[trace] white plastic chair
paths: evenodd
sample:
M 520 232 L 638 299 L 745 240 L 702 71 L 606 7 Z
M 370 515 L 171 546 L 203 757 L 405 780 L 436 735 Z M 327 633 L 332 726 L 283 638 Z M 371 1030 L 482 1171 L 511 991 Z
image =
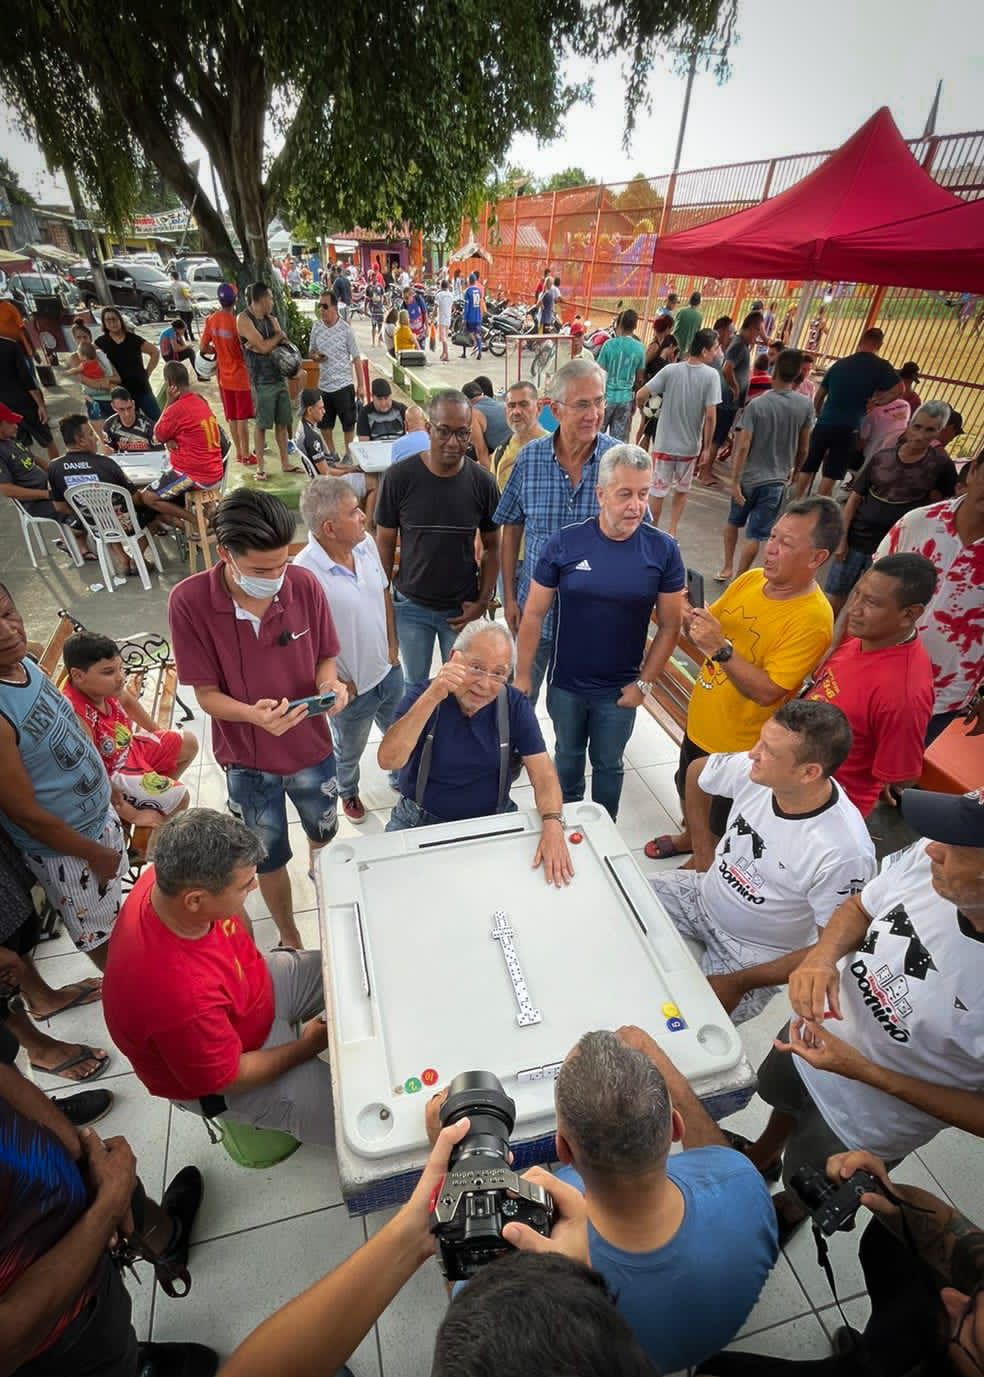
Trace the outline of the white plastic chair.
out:
M 98 557 L 105 584 L 109 591 L 115 592 L 115 575 L 108 547 L 113 544 L 121 545 L 136 565 L 143 588 L 150 591 L 151 583 L 140 540 L 146 540 L 148 553 L 159 572 L 162 567 L 159 553 L 149 530 L 140 530 L 131 494 L 128 489 L 112 484 L 95 482 L 76 485 L 66 490 L 66 501 L 81 523 Z M 118 503 L 123 506 L 131 528 L 127 530 L 117 509 Z
M 43 527 L 52 526 L 57 533 L 57 539 L 61 541 L 76 566 L 80 568 L 84 562 L 76 542 L 57 519 L 50 517 L 38 517 L 31 514 L 28 508 L 16 499 L 11 499 L 18 515 L 22 532 L 32 566 L 36 570 L 38 565 L 35 549 L 35 541 L 41 556 L 51 554 L 46 542 Z

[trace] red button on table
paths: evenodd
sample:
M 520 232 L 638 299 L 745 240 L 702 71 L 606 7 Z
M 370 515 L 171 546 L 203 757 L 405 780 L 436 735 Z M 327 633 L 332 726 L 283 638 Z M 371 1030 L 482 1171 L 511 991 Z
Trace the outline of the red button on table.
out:
M 573 844 L 580 844 L 583 840 L 583 834 L 579 831 L 573 831 L 569 837 L 569 841 Z

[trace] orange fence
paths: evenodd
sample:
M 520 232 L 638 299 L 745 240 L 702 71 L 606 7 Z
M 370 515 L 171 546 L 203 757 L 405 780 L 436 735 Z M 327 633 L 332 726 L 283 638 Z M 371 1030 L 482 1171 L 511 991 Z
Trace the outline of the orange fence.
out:
M 478 226 L 462 221 L 459 242 L 463 245 L 474 237 L 493 259 L 479 264 L 491 295 L 532 302 L 536 285 L 548 265 L 559 277 L 564 321 L 578 314 L 596 324 L 607 323 L 620 307 L 632 307 L 649 318 L 671 290 L 684 303 L 692 290 L 700 290 L 705 324 L 726 313 L 739 320 L 754 299 L 762 299 L 776 316 L 776 330 L 797 309 L 804 283 L 783 281 L 743 281 L 654 275 L 651 265 L 657 238 L 725 216 L 780 193 L 814 170 L 829 153 L 819 152 L 702 169 L 509 199 L 485 207 Z M 811 318 L 823 310 L 818 362 L 821 368 L 854 349 L 864 323 L 877 323 L 886 332 L 885 355 L 896 365 L 914 359 L 922 370 L 921 396 L 943 399 L 962 412 L 966 434 L 951 447 L 956 455 L 976 453 L 984 443 L 984 298 L 858 284 L 821 283 Z M 984 196 L 984 131 L 909 140 L 909 148 L 938 182 L 969 200 Z

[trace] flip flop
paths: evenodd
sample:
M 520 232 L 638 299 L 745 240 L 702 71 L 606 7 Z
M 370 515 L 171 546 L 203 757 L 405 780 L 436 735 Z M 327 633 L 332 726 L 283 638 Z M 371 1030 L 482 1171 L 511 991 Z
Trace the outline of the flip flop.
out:
M 299 466 L 290 466 L 286 467 L 282 467 L 282 472 L 286 474 L 299 474 L 304 472 L 303 468 Z
M 265 472 L 261 472 L 257 471 L 253 476 L 255 482 L 266 482 L 270 481 L 270 476 Z
M 724 571 L 722 570 L 714 575 L 714 582 L 728 582 L 734 577 L 731 571 Z
M 78 1054 L 68 1058 L 51 1069 L 31 1062 L 31 1069 L 39 1073 L 61 1077 L 72 1083 L 83 1083 L 100 1077 L 107 1069 L 111 1059 L 108 1053 L 99 1058 L 89 1045 L 79 1044 Z M 96 1069 L 83 1076 L 74 1077 L 66 1075 L 68 1071 L 84 1062 L 91 1060 L 97 1061 Z
M 732 1148 L 747 1156 L 748 1150 L 752 1145 L 751 1140 L 739 1133 L 722 1129 L 725 1137 Z M 760 1173 L 767 1182 L 777 1182 L 782 1176 L 782 1160 L 779 1156 L 765 1168 L 759 1168 Z
M 38 1021 L 47 1021 L 67 1011 L 90 1004 L 98 1002 L 102 995 L 102 982 L 94 977 L 85 979 L 77 983 L 82 987 L 72 1000 L 47 1014 L 42 1015 L 27 1007 L 26 1011 L 30 1017 Z
M 663 835 L 655 838 L 646 843 L 644 849 L 645 855 L 650 859 L 667 859 L 675 856 L 692 854 L 689 850 L 680 850 L 674 844 L 671 835 Z

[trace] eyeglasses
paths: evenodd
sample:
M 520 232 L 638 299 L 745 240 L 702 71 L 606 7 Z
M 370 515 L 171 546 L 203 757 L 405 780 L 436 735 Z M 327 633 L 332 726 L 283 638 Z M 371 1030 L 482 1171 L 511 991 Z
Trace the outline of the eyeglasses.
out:
M 331 308 L 333 303 L 329 302 L 319 302 L 319 310 L 326 310 Z
M 433 425 L 432 432 L 435 437 L 442 442 L 446 442 L 453 438 L 457 440 L 463 445 L 468 444 L 471 439 L 471 432 L 470 428 L 452 429 L 446 426 L 440 425 Z
M 508 672 L 489 669 L 482 665 L 470 661 L 466 661 L 466 667 L 468 671 L 477 676 L 485 677 L 497 683 L 503 684 L 507 682 L 510 676 Z
M 584 414 L 590 411 L 604 411 L 605 407 L 605 398 L 602 396 L 590 399 L 582 399 L 573 403 L 568 403 L 561 400 L 558 404 L 568 407 L 578 413 Z

